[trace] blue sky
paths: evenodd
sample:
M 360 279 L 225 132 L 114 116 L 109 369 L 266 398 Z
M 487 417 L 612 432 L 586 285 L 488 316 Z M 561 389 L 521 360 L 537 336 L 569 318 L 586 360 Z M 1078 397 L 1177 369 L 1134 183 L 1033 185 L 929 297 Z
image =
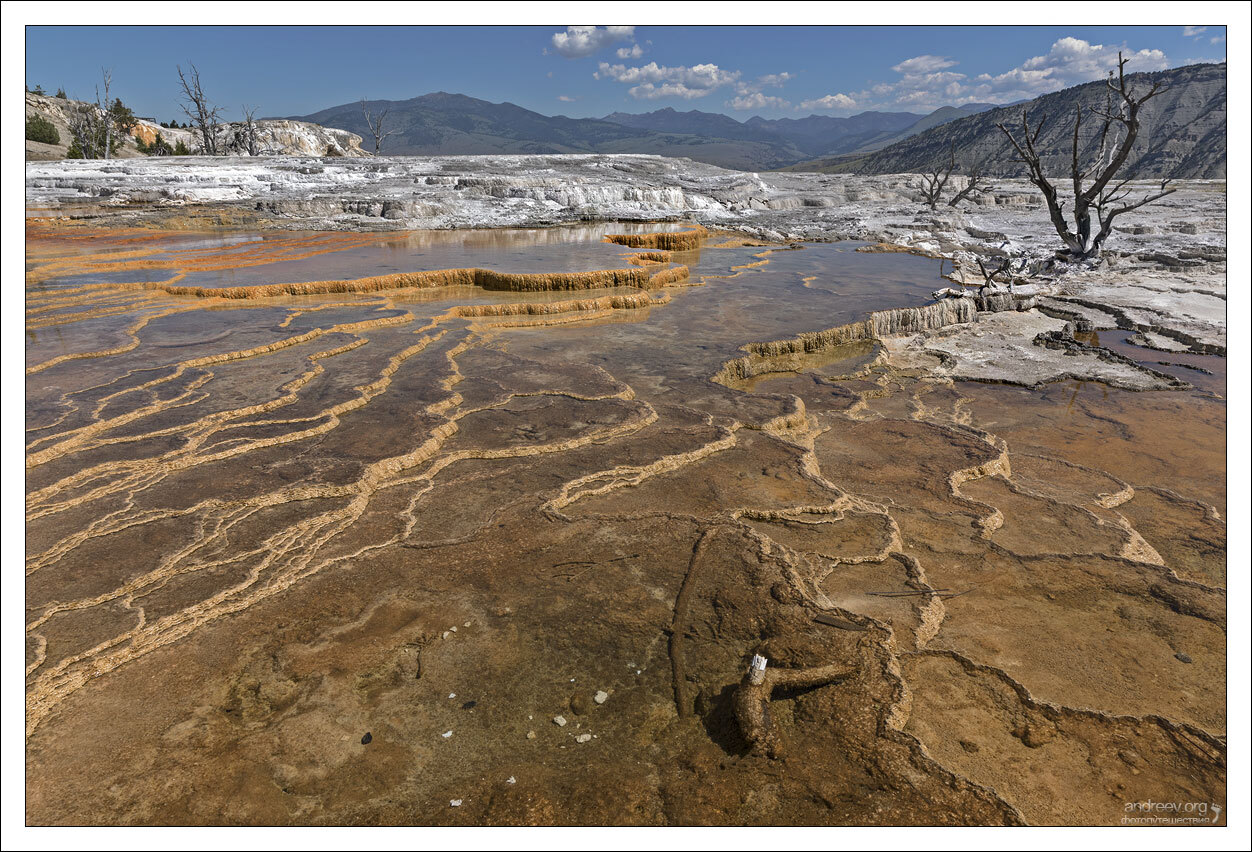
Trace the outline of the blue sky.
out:
M 1102 77 L 1121 48 L 1133 54 L 1130 70 L 1152 70 L 1226 58 L 1225 28 L 1176 26 L 838 27 L 658 26 L 575 28 L 552 26 L 466 27 L 205 27 L 27 27 L 26 81 L 54 92 L 60 85 L 73 97 L 91 99 L 102 67 L 112 68 L 114 92 L 141 115 L 162 119 L 179 117 L 176 65 L 197 64 L 207 95 L 235 119 L 242 103 L 258 106 L 258 116 L 299 115 L 362 98 L 400 100 L 443 89 L 497 102 L 508 101 L 542 113 L 595 118 L 615 111 L 642 112 L 666 107 L 722 112 L 738 118 L 853 114 L 869 109 L 926 113 L 942 105 L 975 102 L 1007 103 Z

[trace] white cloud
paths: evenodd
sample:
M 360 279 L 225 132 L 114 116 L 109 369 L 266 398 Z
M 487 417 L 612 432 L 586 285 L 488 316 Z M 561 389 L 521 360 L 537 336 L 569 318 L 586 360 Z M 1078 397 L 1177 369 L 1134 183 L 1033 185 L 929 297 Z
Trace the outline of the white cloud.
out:
M 574 102 L 578 98 L 565 95 L 558 95 L 557 98 L 559 101 L 566 102 Z
M 1210 38 L 1210 43 L 1215 44 L 1224 43 L 1226 40 L 1226 36 L 1223 35 Z
M 707 96 L 717 90 L 733 86 L 736 97 L 726 102 L 727 107 L 738 109 L 787 108 L 791 103 L 781 98 L 761 95 L 762 89 L 781 87 L 795 75 L 787 72 L 765 75 L 750 81 L 743 81 L 741 71 L 721 68 L 715 64 L 707 63 L 688 66 L 662 66 L 655 62 L 637 66 L 601 62 L 593 76 L 597 79 L 608 80 L 630 85 L 628 93 L 636 99 L 653 100 L 663 98 L 693 99 Z
M 725 106 L 735 110 L 786 109 L 791 108 L 791 102 L 781 97 L 768 96 L 758 92 L 740 95 L 726 102 Z
M 640 45 L 636 43 L 629 48 L 625 47 L 617 49 L 616 56 L 621 59 L 636 59 L 642 56 L 644 52 Z
M 691 66 L 661 66 L 654 62 L 641 66 L 612 65 L 602 61 L 594 75 L 598 79 L 606 79 L 625 84 L 634 84 L 627 92 L 637 99 L 654 99 L 666 97 L 677 97 L 687 99 L 702 97 L 721 87 L 737 83 L 741 72 L 722 69 L 714 64 L 702 64 Z
M 1035 97 L 1072 86 L 1104 78 L 1111 68 L 1115 70 L 1119 49 L 1128 60 L 1127 72 L 1162 70 L 1170 65 L 1163 51 L 1153 49 L 1129 50 L 1124 46 L 1094 44 L 1068 36 L 1054 42 L 1046 54 L 1029 58 L 1017 66 L 998 74 L 980 74 L 972 77 L 951 69 L 956 63 L 946 58 L 928 55 L 905 60 L 892 68 L 902 76 L 894 82 L 876 84 L 861 92 L 849 93 L 861 108 L 901 108 L 913 111 L 929 111 L 945 105 L 960 105 L 979 102 L 1006 103 Z M 802 108 L 814 108 L 822 100 L 802 102 Z
M 1183 26 L 1183 37 L 1196 37 L 1206 31 L 1207 27 L 1202 26 L 1198 27 L 1192 26 Z
M 1084 40 L 1066 37 L 1055 42 L 1048 54 L 1031 58 L 1018 67 L 999 75 L 982 74 L 976 77 L 973 93 L 999 96 L 1010 100 L 1023 97 L 1033 97 L 1070 86 L 1102 78 L 1116 66 L 1119 49 L 1127 61 L 1127 72 L 1136 72 L 1162 70 L 1169 66 L 1165 54 L 1159 50 L 1128 51 L 1123 47 L 1090 44 Z
M 552 48 L 559 54 L 567 58 L 580 58 L 589 56 L 617 42 L 632 40 L 634 36 L 634 26 L 611 26 L 607 27 L 587 26 L 570 26 L 563 32 L 554 33 L 551 38 Z
M 957 62 L 946 57 L 931 55 L 921 55 L 904 61 L 892 67 L 893 71 L 902 74 L 925 74 L 955 66 Z
M 664 83 L 657 85 L 649 82 L 632 87 L 627 92 L 636 99 L 652 100 L 669 97 L 675 97 L 685 99 L 693 99 L 706 96 L 711 93 L 712 89 L 701 89 L 689 87 L 680 83 Z
M 799 108 L 807 110 L 849 110 L 857 107 L 857 101 L 844 93 L 835 93 L 820 98 L 802 101 Z
M 780 87 L 786 82 L 795 76 L 788 72 L 783 72 L 778 74 L 765 75 L 758 78 L 755 82 L 756 87 Z

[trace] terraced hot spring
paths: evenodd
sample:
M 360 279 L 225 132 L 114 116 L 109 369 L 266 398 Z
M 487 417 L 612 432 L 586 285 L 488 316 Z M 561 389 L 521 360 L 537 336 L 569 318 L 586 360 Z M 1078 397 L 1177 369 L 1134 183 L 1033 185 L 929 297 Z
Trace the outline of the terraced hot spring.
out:
M 27 818 L 30 823 L 807 824 L 1119 823 L 1129 801 L 1225 801 L 1225 406 L 1221 358 L 1196 356 L 1214 376 L 1185 390 L 1133 392 L 1069 380 L 1035 389 L 937 379 L 924 369 L 893 367 L 872 337 L 858 333 L 742 377 L 728 368 L 751 345 L 862 322 L 872 312 L 920 305 L 944 282 L 937 260 L 857 252 L 858 244 L 768 246 L 684 226 L 592 225 L 554 229 L 441 234 L 96 232 L 32 222 L 27 243 Z M 766 703 L 766 741 L 746 736 L 733 696 L 754 653 L 775 669 L 840 670 L 816 685 L 776 690 Z

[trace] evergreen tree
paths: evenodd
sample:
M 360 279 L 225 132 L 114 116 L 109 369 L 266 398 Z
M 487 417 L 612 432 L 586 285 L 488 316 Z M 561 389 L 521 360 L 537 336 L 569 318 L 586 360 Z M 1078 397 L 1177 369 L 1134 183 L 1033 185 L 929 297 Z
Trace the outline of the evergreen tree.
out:
M 60 136 L 55 126 L 47 119 L 41 115 L 35 114 L 26 118 L 25 131 L 25 139 L 55 145 L 60 144 Z

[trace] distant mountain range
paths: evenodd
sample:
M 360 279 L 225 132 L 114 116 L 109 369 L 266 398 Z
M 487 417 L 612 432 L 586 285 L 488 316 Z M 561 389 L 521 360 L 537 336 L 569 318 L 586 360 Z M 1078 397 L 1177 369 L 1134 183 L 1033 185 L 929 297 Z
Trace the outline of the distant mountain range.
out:
M 987 175 L 1023 176 L 996 122 L 1020 123 L 1023 107 L 1033 116 L 1050 115 L 1039 145 L 1047 162 L 1059 175 L 1068 161 L 1070 121 L 1076 102 L 1098 108 L 1104 105 L 1104 82 L 1098 81 L 1007 106 L 986 103 L 943 107 L 925 115 L 903 112 L 866 112 L 846 118 L 813 115 L 803 118 L 737 120 L 721 113 L 665 109 L 639 114 L 616 112 L 597 120 L 545 115 L 508 103 L 498 104 L 462 95 L 439 92 L 401 101 L 367 101 L 373 115 L 387 111 L 384 129 L 395 132 L 383 142 L 384 155 L 442 155 L 512 153 L 645 153 L 687 158 L 732 169 L 878 173 L 920 172 L 935 165 L 954 145 L 959 164 L 983 163 Z M 1226 65 L 1192 65 L 1161 72 L 1128 75 L 1135 86 L 1145 88 L 1159 78 L 1170 88 L 1144 106 L 1141 135 L 1129 167 L 1141 177 L 1225 178 L 1226 169 Z M 364 137 L 363 149 L 372 150 L 373 140 L 358 101 L 291 118 L 350 131 Z
M 871 152 L 839 155 L 793 165 L 786 170 L 883 174 L 921 172 L 947 160 L 951 149 L 964 169 L 979 163 L 987 176 L 1024 177 L 1027 171 L 996 124 L 1003 123 L 1021 137 L 1022 109 L 1026 110 L 1033 126 L 1044 116 L 1049 117 L 1035 145 L 1042 154 L 1045 170 L 1052 175 L 1068 175 L 1072 156 L 1073 117 L 1076 105 L 1103 110 L 1107 100 L 1105 82 L 1097 81 L 1046 95 L 1017 105 L 992 109 L 944 123 Z M 1126 75 L 1132 90 L 1143 94 L 1157 81 L 1166 88 L 1142 106 L 1140 133 L 1123 172 L 1138 178 L 1225 179 L 1227 168 L 1227 67 L 1225 63 L 1188 66 L 1162 71 Z M 1097 153 L 1096 118 L 1088 116 L 1080 156 L 1087 162 Z
M 614 113 L 601 119 L 575 119 L 562 116 L 545 116 L 510 103 L 498 104 L 458 94 L 438 92 L 402 101 L 366 101 L 373 116 L 388 110 L 383 129 L 396 131 L 384 141 L 383 152 L 394 155 L 439 155 L 509 153 L 646 153 L 688 158 L 729 168 L 753 171 L 775 169 L 818 157 L 868 151 L 936 125 L 992 106 L 945 107 L 928 115 L 903 112 L 868 112 L 845 118 L 812 115 L 801 119 L 751 119 L 741 122 L 725 114 L 667 109 L 641 114 Z M 371 149 L 373 141 L 360 103 L 354 101 L 294 119 L 344 129 L 364 136 L 364 148 Z

